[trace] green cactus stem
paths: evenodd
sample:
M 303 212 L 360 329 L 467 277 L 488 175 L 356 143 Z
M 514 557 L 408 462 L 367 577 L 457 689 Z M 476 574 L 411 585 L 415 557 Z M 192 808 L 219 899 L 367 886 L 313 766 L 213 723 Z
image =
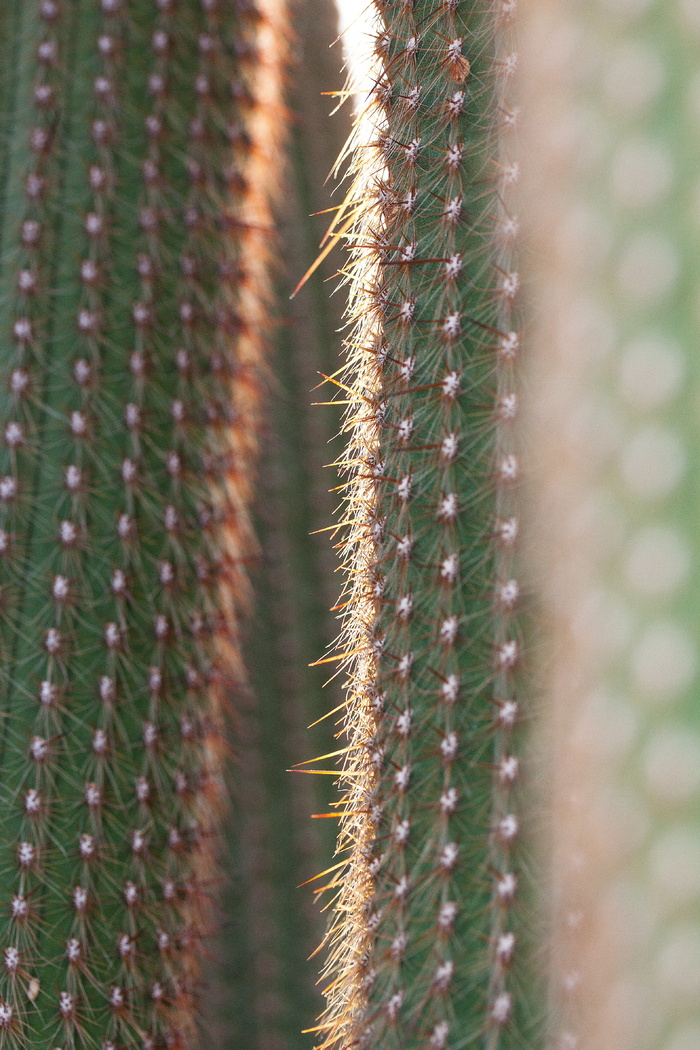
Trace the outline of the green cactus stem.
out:
M 263 4 L 206 0 L 23 0 L 2 5 L 2 79 L 0 83 L 0 434 L 0 654 L 0 1044 L 5 1048 L 187 1048 L 197 1045 L 202 945 L 212 926 L 219 816 L 222 697 L 239 676 L 236 615 L 246 589 L 241 563 L 250 552 L 246 458 L 253 442 L 261 346 L 258 261 L 239 261 L 257 234 L 242 224 L 235 206 L 247 197 L 251 147 L 264 124 L 257 100 L 256 47 L 270 27 Z
M 403 5 L 382 0 L 371 6 L 376 20 L 375 58 L 368 104 L 355 131 L 351 190 L 337 228 L 352 218 L 348 363 L 342 379 L 350 444 L 341 465 L 346 473 L 346 586 L 343 647 L 337 658 L 348 671 L 343 765 L 339 872 L 330 884 L 336 895 L 328 938 L 327 1011 L 319 1029 L 321 1047 L 413 1048 L 530 1047 L 538 1040 L 540 1009 L 536 992 L 524 990 L 527 966 L 527 863 L 517 796 L 522 769 L 518 740 L 524 718 L 518 582 L 513 570 L 518 530 L 518 460 L 512 427 L 517 408 L 518 329 L 512 314 L 520 283 L 511 258 L 516 226 L 508 196 L 519 172 L 509 131 L 516 119 L 507 99 L 515 58 L 509 44 L 510 3 L 479 4 L 468 0 L 421 0 Z
M 329 91 L 342 88 L 341 57 L 338 45 L 337 13 L 333 1 L 307 0 L 294 6 L 291 71 L 287 92 L 291 146 L 283 194 L 278 207 L 280 271 L 276 329 L 271 334 L 269 404 L 260 442 L 259 484 L 255 520 L 261 555 L 250 571 L 255 595 L 246 648 L 251 688 L 239 706 L 239 728 L 233 772 L 234 794 L 227 867 L 233 875 L 226 897 L 226 926 L 221 939 L 219 1028 L 222 1047 L 238 1042 L 253 1050 L 309 1048 L 314 1037 L 306 1032 L 321 1009 L 317 959 L 311 957 L 322 935 L 323 918 L 313 899 L 314 877 L 331 864 L 337 827 L 333 820 L 310 818 L 329 811 L 333 779 L 288 772 L 303 759 L 333 750 L 334 719 L 318 720 L 341 700 L 339 687 L 321 688 L 329 675 L 327 665 L 312 667 L 333 640 L 337 622 L 329 611 L 337 596 L 336 558 L 325 531 L 334 518 L 336 474 L 325 466 L 338 455 L 331 442 L 341 423 L 337 407 L 313 405 L 328 398 L 315 388 L 340 365 L 341 297 L 328 297 L 324 281 L 334 277 L 334 261 L 326 260 L 290 304 L 290 292 L 314 260 L 329 220 L 327 214 L 314 215 L 334 205 L 327 177 L 350 129 L 345 108 L 329 122 Z
M 523 212 L 529 216 L 527 237 L 533 262 L 530 403 L 525 433 L 540 470 L 531 487 L 533 553 L 528 566 L 540 600 L 552 776 L 552 875 L 546 884 L 553 917 L 549 1044 L 556 1050 L 688 1050 L 700 1044 L 700 708 L 698 704 L 699 546 L 697 515 L 698 467 L 698 98 L 697 61 L 700 31 L 697 3 L 533 4 L 522 15 L 525 134 Z M 536 38 L 551 41 L 550 58 L 544 63 Z

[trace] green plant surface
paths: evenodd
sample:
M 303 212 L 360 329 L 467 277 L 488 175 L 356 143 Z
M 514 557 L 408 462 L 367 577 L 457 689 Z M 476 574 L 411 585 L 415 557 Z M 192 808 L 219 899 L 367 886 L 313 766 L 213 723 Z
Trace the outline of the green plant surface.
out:
M 0 365 L 2 371 L 0 479 L 0 770 L 1 796 L 0 1043 L 5 1047 L 185 1048 L 197 1045 L 202 944 L 212 929 L 221 787 L 222 697 L 239 672 L 236 644 L 238 610 L 246 592 L 241 566 L 251 548 L 243 488 L 230 456 L 250 443 L 246 406 L 255 404 L 260 343 L 254 291 L 237 280 L 242 226 L 235 212 L 248 162 L 246 128 L 255 118 L 255 47 L 261 21 L 256 5 L 166 0 L 23 0 L 3 7 L 0 97 Z
M 552 762 L 552 877 L 546 882 L 553 921 L 550 1038 L 554 1050 L 691 1050 L 700 1041 L 700 807 L 700 706 L 698 702 L 699 540 L 697 520 L 699 455 L 698 428 L 698 55 L 700 28 L 697 4 L 646 3 L 537 5 L 523 15 L 523 111 L 529 113 L 523 169 L 530 171 L 522 198 L 533 267 L 531 403 L 526 438 L 541 469 L 531 488 L 538 559 L 529 565 L 541 604 Z M 551 59 L 543 65 L 534 40 L 542 33 L 552 42 Z
M 337 826 L 333 819 L 311 819 L 314 814 L 329 813 L 333 779 L 289 771 L 309 757 L 333 750 L 334 719 L 318 720 L 341 700 L 338 684 L 322 685 L 333 672 L 325 665 L 312 667 L 333 640 L 337 623 L 329 610 L 337 598 L 336 557 L 326 531 L 334 519 L 336 474 L 326 466 L 337 457 L 340 414 L 336 407 L 313 404 L 328 399 L 317 386 L 340 365 L 341 296 L 329 297 L 326 281 L 334 276 L 335 260 L 327 259 L 290 303 L 292 289 L 315 259 L 330 216 L 314 214 L 334 205 L 328 175 L 350 129 L 347 108 L 330 118 L 328 92 L 342 88 L 341 56 L 334 3 L 309 0 L 293 5 L 290 71 L 286 98 L 290 145 L 284 189 L 277 208 L 278 302 L 274 327 L 270 331 L 268 409 L 260 437 L 259 485 L 254 517 L 260 557 L 250 566 L 254 597 L 245 650 L 251 687 L 240 707 L 240 726 L 233 770 L 234 798 L 228 833 L 232 879 L 225 901 L 226 913 L 219 984 L 220 1042 L 227 1047 L 235 1040 L 250 1048 L 311 1047 L 314 1036 L 306 1032 L 321 1009 L 317 959 L 311 957 L 322 935 L 323 915 L 314 900 L 314 877 L 331 864 Z
M 350 445 L 340 464 L 346 475 L 344 637 L 337 659 L 348 673 L 344 734 L 337 744 L 343 758 L 339 872 L 331 880 L 335 909 L 328 935 L 327 1011 L 318 1031 L 323 1048 L 524 1048 L 537 1044 L 542 1007 L 529 951 L 528 860 L 523 841 L 527 818 L 517 799 L 523 766 L 519 740 L 529 704 L 522 683 L 522 640 L 516 612 L 521 602 L 513 564 L 517 547 L 519 463 L 512 427 L 517 408 L 518 329 L 514 309 L 520 287 L 511 254 L 517 226 L 507 198 L 518 172 L 510 131 L 516 116 L 508 103 L 509 77 L 515 65 L 507 31 L 512 5 L 426 0 L 403 4 L 382 1 L 372 5 L 376 28 L 369 100 L 352 142 L 351 189 L 336 228 L 352 221 L 348 361 L 341 379 Z

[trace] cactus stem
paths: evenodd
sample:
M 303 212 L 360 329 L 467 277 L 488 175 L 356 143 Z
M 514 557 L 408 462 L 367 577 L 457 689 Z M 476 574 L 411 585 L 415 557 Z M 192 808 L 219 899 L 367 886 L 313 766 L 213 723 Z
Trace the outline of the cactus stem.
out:
M 373 88 L 353 136 L 352 185 L 341 212 L 352 215 L 348 363 L 340 380 L 351 444 L 341 465 L 346 474 L 344 519 L 352 522 L 341 542 L 347 576 L 341 649 L 331 657 L 349 675 L 344 730 L 349 741 L 341 777 L 344 787 L 338 852 L 347 862 L 333 877 L 334 915 L 327 937 L 329 1000 L 322 1046 L 425 1047 L 526 1045 L 540 1024 L 537 995 L 516 995 L 526 966 L 528 939 L 519 902 L 527 882 L 522 815 L 519 811 L 524 696 L 517 568 L 520 467 L 516 441 L 519 276 L 512 260 L 517 224 L 511 213 L 511 190 L 519 174 L 512 139 L 510 4 L 485 12 L 471 4 L 375 4 Z

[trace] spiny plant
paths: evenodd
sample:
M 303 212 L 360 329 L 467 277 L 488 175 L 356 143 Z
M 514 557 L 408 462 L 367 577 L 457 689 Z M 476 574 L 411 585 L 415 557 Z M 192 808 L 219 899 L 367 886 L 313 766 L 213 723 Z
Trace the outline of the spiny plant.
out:
M 221 786 L 222 699 L 240 678 L 237 619 L 246 588 L 242 565 L 251 547 L 246 511 L 260 398 L 262 300 L 265 294 L 262 217 L 277 168 L 270 140 L 278 112 L 268 105 L 271 84 L 259 50 L 277 31 L 283 5 L 249 0 L 12 0 L 1 5 L 2 75 L 0 82 L 0 434 L 0 734 L 0 1046 L 7 1048 L 182 1048 L 196 1046 L 202 943 L 212 928 Z
M 523 107 L 527 117 L 524 200 L 533 264 L 531 405 L 526 438 L 540 466 L 531 531 L 538 558 L 529 564 L 542 612 L 550 749 L 553 756 L 552 874 L 545 884 L 553 903 L 550 1044 L 555 1050 L 688 1050 L 700 1046 L 700 708 L 698 704 L 699 542 L 697 522 L 698 431 L 698 91 L 697 64 L 700 24 L 698 4 L 650 2 L 530 6 L 523 16 Z M 552 58 L 542 64 L 541 35 L 552 42 Z
M 286 103 L 289 108 L 289 151 L 273 243 L 281 261 L 275 271 L 278 296 L 269 333 L 269 381 L 266 417 L 261 428 L 259 479 L 254 518 L 260 553 L 250 568 L 254 598 L 244 646 L 250 687 L 238 701 L 232 774 L 233 801 L 226 831 L 228 848 L 224 865 L 230 878 L 222 895 L 223 927 L 219 942 L 216 1016 L 220 1045 L 263 1050 L 312 1046 L 312 1035 L 302 1033 L 321 1009 L 317 959 L 310 959 L 322 934 L 322 918 L 307 882 L 331 863 L 336 827 L 332 820 L 309 818 L 328 811 L 331 779 L 289 773 L 290 766 L 333 747 L 333 720 L 318 721 L 341 700 L 322 684 L 328 676 L 327 665 L 311 667 L 334 637 L 335 557 L 324 530 L 333 515 L 332 472 L 324 466 L 335 457 L 328 442 L 338 430 L 341 415 L 336 407 L 314 405 L 325 397 L 313 389 L 340 364 L 341 296 L 328 297 L 323 281 L 334 276 L 331 259 L 318 269 L 290 304 L 290 294 L 302 273 L 313 262 L 328 221 L 327 214 L 311 215 L 333 203 L 326 179 L 350 127 L 343 111 L 329 123 L 329 90 L 342 87 L 339 48 L 329 47 L 338 36 L 336 8 L 332 0 L 305 0 L 294 5 Z
M 323 1047 L 431 1048 L 534 1046 L 540 1029 L 537 995 L 524 990 L 527 922 L 523 820 L 515 797 L 522 769 L 517 744 L 523 720 L 518 582 L 513 570 L 518 528 L 518 459 L 512 429 L 517 410 L 518 329 L 512 315 L 520 284 L 511 259 L 517 224 L 507 198 L 519 172 L 508 133 L 516 117 L 507 99 L 516 59 L 509 42 L 510 2 L 484 4 L 470 0 L 376 0 L 372 90 L 351 144 L 351 189 L 335 220 L 335 235 L 349 235 L 350 334 L 346 369 L 338 382 L 348 407 L 343 549 L 347 573 L 340 661 L 348 672 L 340 813 L 339 861 L 329 887 L 336 893 L 328 939 L 327 1012 L 319 1028 Z

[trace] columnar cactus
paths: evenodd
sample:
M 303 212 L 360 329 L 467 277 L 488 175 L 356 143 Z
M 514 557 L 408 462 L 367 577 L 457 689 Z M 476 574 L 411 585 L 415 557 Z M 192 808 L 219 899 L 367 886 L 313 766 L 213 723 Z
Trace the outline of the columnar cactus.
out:
M 550 752 L 553 757 L 552 874 L 546 885 L 553 904 L 550 1045 L 556 1050 L 688 1050 L 700 1045 L 700 876 L 698 682 L 698 318 L 698 5 L 692 3 L 524 4 L 522 25 L 524 68 L 526 207 L 533 273 L 531 405 L 526 440 L 540 467 L 532 492 L 535 508 L 530 533 L 538 557 L 531 565 L 542 609 Z M 552 43 L 543 62 L 541 39 Z
M 0 1044 L 4 1047 L 184 1048 L 196 1045 L 201 946 L 212 925 L 211 897 L 216 884 L 216 813 L 220 806 L 221 698 L 240 675 L 236 644 L 238 605 L 246 590 L 240 562 L 251 551 L 246 506 L 260 383 L 262 263 L 249 249 L 260 242 L 261 203 L 278 169 L 269 148 L 272 108 L 260 105 L 257 48 L 275 30 L 282 5 L 244 0 L 24 0 L 1 6 L 3 69 L 0 91 L 0 333 L 2 379 L 0 477 L 0 577 L 4 608 L 0 627 L 1 805 Z
M 328 1011 L 319 1029 L 323 1047 L 424 1048 L 533 1046 L 538 1032 L 537 996 L 522 994 L 526 932 L 521 901 L 527 891 L 522 846 L 522 820 L 515 798 L 521 767 L 518 745 L 522 715 L 519 630 L 514 620 L 520 594 L 513 566 L 518 529 L 517 490 L 519 463 L 511 429 L 518 405 L 514 373 L 520 339 L 512 315 L 520 281 L 510 259 L 517 224 L 510 211 L 509 192 L 519 173 L 508 131 L 516 119 L 507 99 L 515 60 L 508 39 L 512 3 L 481 4 L 470 0 L 377 1 L 374 83 L 354 140 L 353 185 L 337 224 L 353 219 L 349 356 L 342 384 L 351 443 L 342 464 L 347 474 L 344 645 L 337 657 L 348 670 L 340 837 L 341 865 L 331 884 L 337 895 L 329 936 Z
M 290 1050 L 314 1045 L 308 1030 L 321 1008 L 317 958 L 310 958 L 321 936 L 323 917 L 313 897 L 314 877 L 331 863 L 337 826 L 333 820 L 310 818 L 328 811 L 333 778 L 288 772 L 303 759 L 333 750 L 333 717 L 318 721 L 341 700 L 332 687 L 322 688 L 329 674 L 327 665 L 308 667 L 323 655 L 335 632 L 335 617 L 329 610 L 336 598 L 335 557 L 325 529 L 332 520 L 334 473 L 324 466 L 335 457 L 330 440 L 338 430 L 341 412 L 333 406 L 316 406 L 326 395 L 315 388 L 340 365 L 341 296 L 329 298 L 323 281 L 333 277 L 334 259 L 325 261 L 290 304 L 289 294 L 315 258 L 329 217 L 313 214 L 332 205 L 331 186 L 323 183 L 350 129 L 345 110 L 329 123 L 330 100 L 323 93 L 342 86 L 340 48 L 329 48 L 338 35 L 336 10 L 332 0 L 306 0 L 295 3 L 287 104 L 290 115 L 289 153 L 274 242 L 282 262 L 275 274 L 279 297 L 268 333 L 270 380 L 266 416 L 260 437 L 260 465 L 254 524 L 260 550 L 250 569 L 254 594 L 245 647 L 250 687 L 238 703 L 232 772 L 233 804 L 227 832 L 229 851 L 225 866 L 231 882 L 223 895 L 226 913 L 220 938 L 217 1016 L 221 1047 L 244 1046 L 250 1050 Z

